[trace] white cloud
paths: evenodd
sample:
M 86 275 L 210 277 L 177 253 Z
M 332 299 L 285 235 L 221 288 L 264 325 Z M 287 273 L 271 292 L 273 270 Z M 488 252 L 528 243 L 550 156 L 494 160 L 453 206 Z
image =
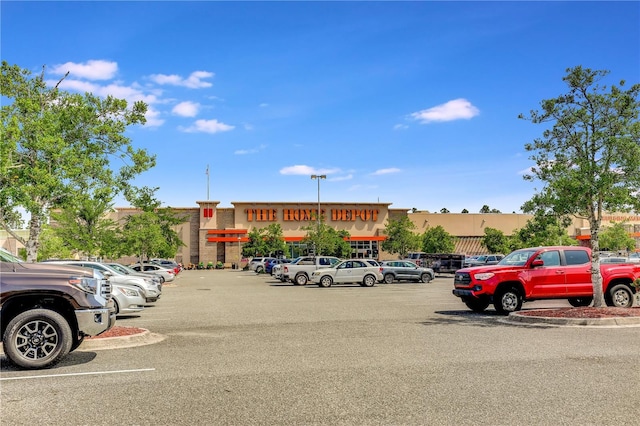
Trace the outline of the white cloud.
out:
M 468 101 L 465 99 L 462 98 L 448 101 L 444 104 L 420 111 L 412 113 L 410 117 L 424 124 L 432 122 L 443 122 L 461 119 L 471 119 L 479 114 L 479 110 Z
M 186 79 L 178 75 L 155 74 L 148 77 L 154 82 L 161 85 L 169 85 L 180 86 L 190 88 L 204 88 L 211 87 L 212 83 L 202 80 L 204 79 L 213 77 L 215 73 L 204 71 L 195 71 L 189 75 Z
M 185 128 L 181 126 L 178 129 L 184 132 L 191 133 L 209 133 L 213 134 L 221 132 L 230 131 L 236 127 L 222 123 L 215 119 L 209 120 L 205 120 L 201 119 L 196 121 L 192 126 Z
M 256 148 L 250 149 L 243 149 L 234 151 L 234 154 L 239 155 L 243 155 L 259 153 L 265 149 L 268 146 L 263 144 Z
M 194 117 L 197 115 L 200 105 L 200 104 L 188 101 L 177 103 L 171 111 L 175 114 L 184 117 Z
M 328 179 L 329 181 L 333 181 L 333 182 L 349 180 L 353 179 L 353 175 L 351 174 L 347 174 L 349 175 L 340 176 Z
M 397 124 L 392 128 L 395 130 L 404 130 L 409 128 L 409 126 L 405 124 Z
M 328 174 L 337 173 L 341 170 L 337 169 L 317 169 L 310 166 L 304 165 L 295 165 L 293 166 L 285 167 L 280 170 L 280 174 L 287 175 L 308 175 L 317 174 L 315 175 L 324 174 Z
M 388 168 L 384 169 L 379 169 L 372 173 L 372 175 L 376 176 L 390 174 L 397 173 L 401 172 L 401 170 L 397 168 Z
M 266 107 L 270 106 L 269 105 L 268 103 L 261 103 L 259 106 L 263 108 Z
M 145 115 L 146 121 L 147 119 L 145 126 L 156 127 L 160 126 L 165 123 L 164 122 L 165 120 L 160 118 L 160 112 L 149 106 Z
M 108 80 L 114 78 L 118 70 L 118 66 L 116 62 L 100 60 L 90 60 L 85 63 L 77 63 L 69 62 L 62 64 L 53 66 L 51 71 L 55 74 L 65 75 L 68 71 L 70 76 L 75 79 L 79 78 L 83 78 L 91 80 Z

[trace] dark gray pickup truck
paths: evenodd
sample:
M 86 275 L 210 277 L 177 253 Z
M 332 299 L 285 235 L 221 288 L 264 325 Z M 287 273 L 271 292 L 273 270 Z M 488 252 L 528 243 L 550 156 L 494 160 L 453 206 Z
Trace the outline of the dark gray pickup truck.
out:
M 108 280 L 99 272 L 83 268 L 65 265 L 41 263 L 26 263 L 0 248 L 0 322 L 3 350 L 8 359 L 15 365 L 25 368 L 46 368 L 55 364 L 81 344 L 85 336 L 95 336 L 107 331 L 115 324 L 115 308 L 111 296 L 111 286 Z

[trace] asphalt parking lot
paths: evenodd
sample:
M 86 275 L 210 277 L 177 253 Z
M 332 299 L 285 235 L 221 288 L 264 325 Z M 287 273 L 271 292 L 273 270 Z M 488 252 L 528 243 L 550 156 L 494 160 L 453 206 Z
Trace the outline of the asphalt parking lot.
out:
M 102 350 L 79 349 L 54 368 L 36 371 L 19 371 L 0 358 L 0 404 L 2 424 L 93 425 L 456 425 L 640 425 L 640 327 L 593 328 L 511 325 L 492 311 L 474 315 L 451 293 L 452 277 L 440 277 L 428 284 L 401 283 L 379 284 L 371 288 L 344 285 L 323 289 L 316 286 L 298 287 L 246 271 L 184 271 L 174 283 L 164 287 L 162 300 L 137 316 L 118 318 L 118 325 L 142 327 L 165 337 L 158 343 L 136 347 Z M 569 305 L 564 301 L 526 303 L 525 309 Z

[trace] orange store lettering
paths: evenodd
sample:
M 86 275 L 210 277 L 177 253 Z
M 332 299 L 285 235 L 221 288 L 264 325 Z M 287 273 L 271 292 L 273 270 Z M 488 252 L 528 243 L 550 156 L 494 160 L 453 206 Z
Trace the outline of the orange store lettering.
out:
M 376 222 L 378 219 L 379 209 L 330 209 L 330 221 L 356 221 L 356 220 Z M 317 209 L 282 209 L 282 221 L 309 221 L 316 220 L 317 216 Z M 248 222 L 276 222 L 279 218 L 278 209 L 245 209 Z M 322 217 L 326 218 L 326 210 L 321 208 L 321 213 Z

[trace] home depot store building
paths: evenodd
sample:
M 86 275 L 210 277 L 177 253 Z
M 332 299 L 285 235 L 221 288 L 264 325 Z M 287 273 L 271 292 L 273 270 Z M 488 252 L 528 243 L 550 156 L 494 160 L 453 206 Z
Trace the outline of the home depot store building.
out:
M 221 262 L 228 264 L 241 262 L 241 246 L 248 241 L 247 233 L 256 228 L 262 228 L 278 223 L 282 229 L 287 248 L 286 257 L 295 257 L 307 248 L 302 242 L 306 232 L 304 228 L 314 221 L 318 207 L 317 203 L 265 202 L 232 202 L 233 207 L 219 207 L 218 201 L 198 201 L 199 208 L 176 208 L 176 212 L 185 216 L 188 220 L 177 228 L 178 235 L 185 244 L 176 255 L 176 260 L 185 264 L 203 262 Z M 338 230 L 346 230 L 350 235 L 349 242 L 352 248 L 352 257 L 376 257 L 382 259 L 390 259 L 396 256 L 381 250 L 381 242 L 385 240 L 384 229 L 388 221 L 408 217 L 416 226 L 415 233 L 422 233 L 429 227 L 441 226 L 450 234 L 457 237 L 455 252 L 471 255 L 487 252 L 480 243 L 486 228 L 497 229 L 510 236 L 515 230 L 523 227 L 532 216 L 523 214 L 442 214 L 391 208 L 391 203 L 335 203 L 325 202 L 320 207 L 325 223 Z M 568 230 L 569 234 L 588 243 L 588 232 L 583 221 L 577 220 Z M 640 248 L 640 216 L 624 216 L 635 222 L 636 239 Z M 116 220 L 136 212 L 131 208 L 118 208 Z M 617 221 L 622 221 L 621 217 L 616 216 Z

